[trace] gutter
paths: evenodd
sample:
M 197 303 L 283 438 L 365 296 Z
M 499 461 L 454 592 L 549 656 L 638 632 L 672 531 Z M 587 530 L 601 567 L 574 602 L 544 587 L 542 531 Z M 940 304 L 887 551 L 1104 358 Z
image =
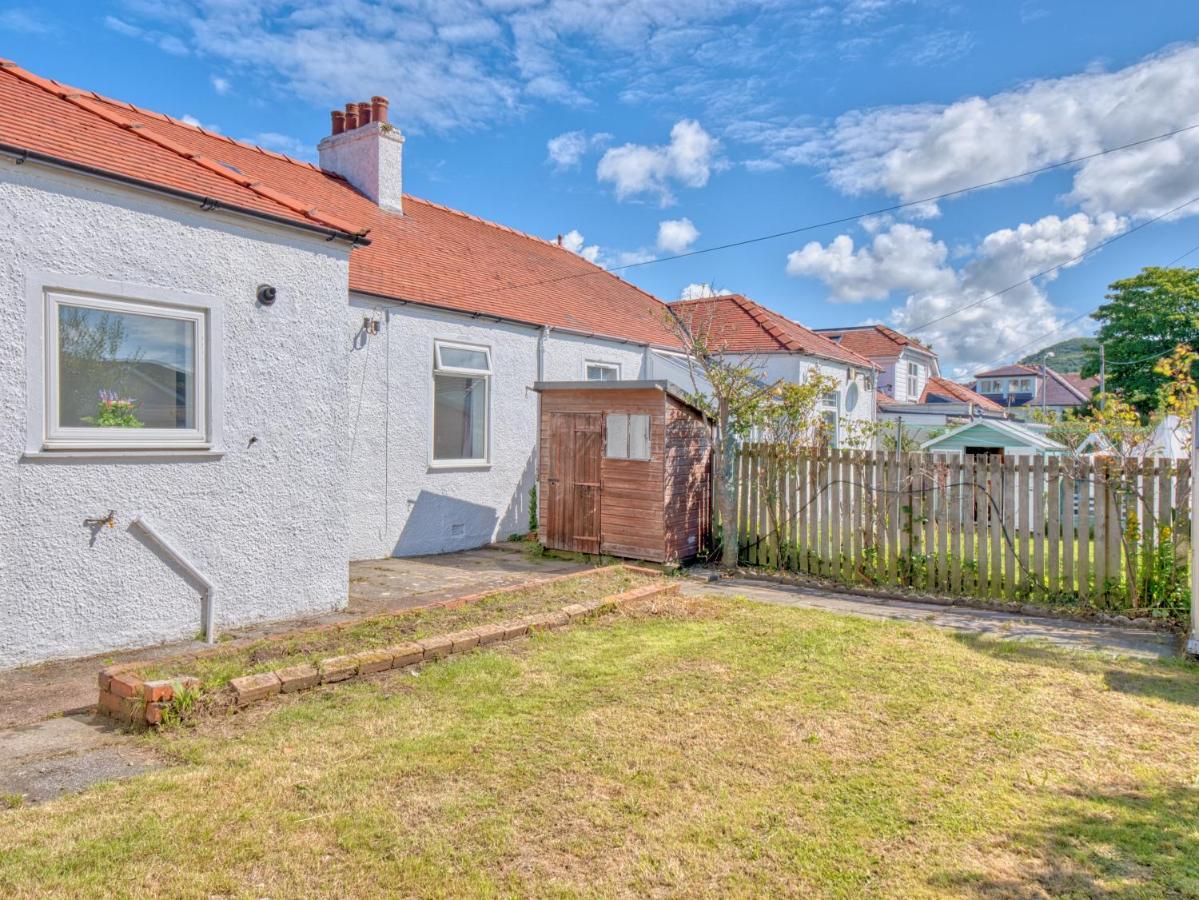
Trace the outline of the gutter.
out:
M 124 186 L 137 188 L 145 191 L 174 199 L 197 203 L 202 211 L 225 210 L 278 225 L 324 236 L 329 240 L 344 239 L 350 242 L 351 246 L 371 244 L 365 233 L 358 234 L 341 231 L 223 202 L 210 197 L 121 174 L 13 145 L 0 142 L 0 153 L 11 157 L 19 165 L 32 161 L 51 167 L 85 175 Z

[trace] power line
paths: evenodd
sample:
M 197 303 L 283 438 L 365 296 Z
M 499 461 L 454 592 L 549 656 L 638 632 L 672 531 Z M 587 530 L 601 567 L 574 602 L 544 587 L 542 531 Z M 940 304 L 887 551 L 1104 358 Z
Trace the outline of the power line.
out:
M 882 215 L 959 196 L 976 191 L 1031 177 L 1117 152 L 1170 138 L 1199 128 L 1198 122 L 1174 130 L 1025 171 L 942 193 L 789 229 L 671 255 L 606 268 L 598 267 L 594 270 L 527 282 L 509 284 L 484 290 L 442 297 L 437 302 L 451 302 L 508 291 L 557 283 L 604 274 L 609 274 L 661 263 L 679 260 L 768 241 L 856 221 L 873 216 Z
M 1079 320 L 1096 312 L 1101 307 L 1095 306 L 1094 308 L 1087 310 L 1064 323 L 1050 332 L 1006 353 L 981 367 L 986 370 L 1010 358 L 1020 355 L 1025 349 L 1041 343 L 1046 339 L 1061 332 Z M 1172 267 L 1187 257 L 1199 251 L 1199 244 L 1181 254 L 1165 264 L 1165 268 Z M 1108 365 L 1125 365 L 1130 363 L 1121 362 L 1113 363 L 1109 362 Z
M 1194 203 L 1199 201 L 1199 194 L 1189 200 L 1167 211 L 1136 225 L 1125 231 L 1113 236 L 1074 256 L 993 293 L 951 310 L 944 314 L 913 327 L 904 329 L 906 333 L 914 333 L 988 301 L 1034 281 L 1039 278 L 1086 258 L 1118 240 L 1122 239 L 1159 221 Z

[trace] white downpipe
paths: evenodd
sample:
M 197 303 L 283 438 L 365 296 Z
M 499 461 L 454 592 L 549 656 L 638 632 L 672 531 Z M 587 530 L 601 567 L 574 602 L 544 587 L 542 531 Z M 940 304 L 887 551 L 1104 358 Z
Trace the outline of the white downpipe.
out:
M 202 629 L 205 641 L 208 645 L 215 643 L 214 619 L 216 596 L 216 586 L 180 551 L 167 539 L 141 514 L 135 514 L 131 524 L 136 525 L 149 537 L 189 575 L 203 588 L 204 596 L 202 608 Z
M 1190 457 L 1191 469 L 1190 540 L 1191 548 L 1190 587 L 1191 627 L 1186 649 L 1188 655 L 1199 656 L 1199 528 L 1196 527 L 1199 522 L 1199 467 L 1199 408 L 1193 413 L 1191 425 L 1191 452 Z

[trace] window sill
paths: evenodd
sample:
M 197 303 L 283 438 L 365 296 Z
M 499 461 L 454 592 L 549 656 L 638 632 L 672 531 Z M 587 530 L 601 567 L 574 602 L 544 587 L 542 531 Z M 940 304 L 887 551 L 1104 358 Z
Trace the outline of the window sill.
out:
M 492 465 L 489 461 L 437 461 L 428 463 L 428 471 L 483 470 L 490 469 Z
M 40 462 L 64 460 L 141 460 L 145 461 L 195 459 L 218 459 L 223 457 L 226 451 L 222 448 L 181 448 L 177 449 L 95 448 L 87 449 L 47 449 L 23 452 L 21 459 Z

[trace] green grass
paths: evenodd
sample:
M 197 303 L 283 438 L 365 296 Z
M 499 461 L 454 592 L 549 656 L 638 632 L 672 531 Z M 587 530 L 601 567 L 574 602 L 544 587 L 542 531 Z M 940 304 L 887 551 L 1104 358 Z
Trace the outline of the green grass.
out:
M 335 630 L 312 630 L 296 632 L 281 639 L 264 639 L 222 649 L 205 656 L 189 656 L 153 661 L 137 671 L 146 679 L 165 678 L 182 674 L 200 677 L 203 691 L 210 692 L 224 687 L 232 678 L 349 653 L 387 647 L 399 643 L 561 608 L 568 604 L 624 591 L 653 580 L 653 576 L 622 569 L 582 574 L 530 589 L 503 591 L 456 609 L 428 608 L 364 619 Z
M 1122 661 L 1028 645 L 969 639 L 921 625 L 880 622 L 740 602 L 658 601 L 656 611 L 603 617 L 592 622 L 376 680 L 317 689 L 146 740 L 182 761 L 179 766 L 42 805 L 0 813 L 0 893 L 6 897 L 60 895 L 289 896 L 1064 896 L 1161 897 L 1199 894 L 1199 674 L 1189 665 Z

